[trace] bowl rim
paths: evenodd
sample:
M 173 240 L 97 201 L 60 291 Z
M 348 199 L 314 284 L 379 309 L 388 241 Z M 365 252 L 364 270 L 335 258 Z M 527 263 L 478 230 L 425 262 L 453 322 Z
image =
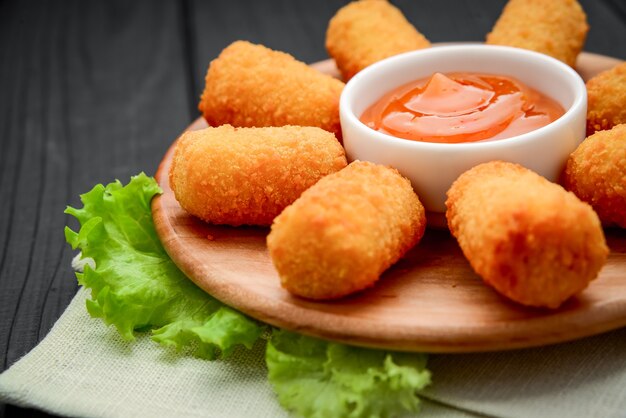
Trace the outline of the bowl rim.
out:
M 359 72 L 347 82 L 341 94 L 339 106 L 342 130 L 344 129 L 344 123 L 349 123 L 363 134 L 374 136 L 376 139 L 397 147 L 409 149 L 418 149 L 422 151 L 463 151 L 468 150 L 477 151 L 485 149 L 499 149 L 550 136 L 551 131 L 560 130 L 575 115 L 582 111 L 586 113 L 587 100 L 585 83 L 579 74 L 568 65 L 550 56 L 537 52 L 515 47 L 474 43 L 463 43 L 459 44 L 446 44 L 434 45 L 428 48 L 406 52 L 378 61 Z M 544 126 L 526 133 L 503 139 L 456 143 L 442 143 L 410 140 L 383 133 L 373 129 L 363 123 L 354 111 L 353 104 L 356 100 L 353 90 L 375 73 L 379 72 L 399 61 L 410 59 L 424 55 L 437 54 L 443 52 L 468 54 L 477 50 L 499 52 L 503 54 L 510 54 L 551 65 L 564 73 L 574 86 L 574 98 L 573 102 L 558 119 Z

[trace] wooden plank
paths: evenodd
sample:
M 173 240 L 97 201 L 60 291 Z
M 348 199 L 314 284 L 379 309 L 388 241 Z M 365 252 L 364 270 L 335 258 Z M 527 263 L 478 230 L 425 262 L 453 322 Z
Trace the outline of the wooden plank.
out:
M 104 0 L 89 2 L 74 0 L 55 1 L 0 1 L 0 206 L 0 363 L 3 369 L 28 351 L 44 336 L 75 293 L 76 283 L 69 265 L 72 254 L 61 233 L 68 220 L 62 213 L 66 204 L 79 205 L 78 196 L 98 182 L 107 182 L 117 177 L 125 181 L 140 170 L 153 174 L 168 145 L 186 124 L 198 115 L 196 107 L 208 63 L 230 42 L 243 38 L 289 52 L 306 63 L 325 59 L 324 37 L 328 20 L 347 0 L 275 0 L 271 2 L 182 0 L 167 2 Z M 393 0 L 404 13 L 431 41 L 481 41 L 497 18 L 506 0 L 465 1 L 449 0 Z M 625 22 L 623 0 L 580 0 L 591 24 L 586 50 L 626 59 Z M 18 411 L 12 407 L 11 415 L 29 415 L 32 411 Z
M 623 0 L 579 0 L 587 15 L 587 19 L 590 26 L 585 47 L 587 51 L 615 57 L 626 61 L 626 2 Z
M 219 55 L 221 50 L 236 40 L 247 40 L 254 43 L 259 43 L 274 49 L 288 52 L 301 61 L 308 62 L 320 61 L 327 58 L 324 42 L 327 23 L 339 7 L 348 2 L 335 0 L 306 1 L 300 0 L 284 0 L 268 2 L 240 0 L 217 1 L 189 0 L 190 29 L 192 37 L 191 42 L 195 58 L 193 72 L 195 83 L 195 96 L 198 98 L 204 86 L 204 77 L 210 61 Z
M 3 2 L 0 7 L 0 144 L 0 244 L 0 364 L 3 370 L 29 351 L 49 330 L 74 295 L 77 285 L 70 264 L 73 252 L 65 242 L 62 230 L 70 218 L 62 214 L 66 204 L 79 205 L 78 194 L 86 192 L 98 182 L 108 182 L 118 178 L 124 182 L 141 171 L 153 174 L 165 150 L 192 118 L 188 108 L 182 34 L 183 23 L 180 4 L 172 2 L 155 3 L 148 1 L 129 2 L 123 1 L 71 2 L 41 1 Z M 9 407 L 10 415 L 32 413 Z
M 216 57 L 222 49 L 235 40 L 244 39 L 286 52 L 305 62 L 319 61 L 327 58 L 324 42 L 328 21 L 346 1 L 338 0 L 310 1 L 300 0 L 264 2 L 250 2 L 243 0 L 231 0 L 227 2 L 214 2 L 198 0 L 190 0 L 188 12 L 191 17 L 191 48 L 195 57 L 193 65 L 195 96 L 199 95 L 204 85 L 204 76 L 210 61 Z M 502 11 L 507 0 L 462 1 L 454 0 L 398 0 L 393 2 L 418 29 L 432 42 L 483 41 Z M 620 0 L 579 0 L 587 14 L 591 28 L 586 46 L 587 51 L 626 59 L 626 18 L 614 10 L 621 6 Z

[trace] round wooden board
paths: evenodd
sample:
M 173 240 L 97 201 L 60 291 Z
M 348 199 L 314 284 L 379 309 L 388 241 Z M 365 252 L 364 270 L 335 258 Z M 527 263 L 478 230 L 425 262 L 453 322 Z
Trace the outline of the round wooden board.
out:
M 156 229 L 167 251 L 175 262 L 196 284 L 221 301 L 261 321 L 283 328 L 314 336 L 356 345 L 407 351 L 442 352 L 488 351 L 537 346 L 567 341 L 626 326 L 626 230 L 606 230 L 611 253 L 599 276 L 581 295 L 566 302 L 560 309 L 553 311 L 526 308 L 506 300 L 486 285 L 471 269 L 455 241 L 447 231 L 427 230 L 422 242 L 383 275 L 373 288 L 337 301 L 316 302 L 294 297 L 280 287 L 279 280 L 268 253 L 265 241 L 269 228 L 216 226 L 207 224 L 189 215 L 180 208 L 169 186 L 168 173 L 173 152 L 172 146 L 158 168 L 156 178 L 165 193 L 153 199 L 152 208 Z M 583 52 L 579 58 L 578 69 L 585 79 L 618 63 L 616 59 Z M 313 65 L 324 72 L 337 75 L 333 61 L 328 60 Z M 204 120 L 199 119 L 187 129 L 195 130 L 206 127 Z

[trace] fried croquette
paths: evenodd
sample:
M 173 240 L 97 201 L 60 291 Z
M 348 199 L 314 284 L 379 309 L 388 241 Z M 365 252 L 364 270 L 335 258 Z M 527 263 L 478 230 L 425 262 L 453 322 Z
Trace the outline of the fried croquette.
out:
M 212 61 L 206 75 L 206 85 L 199 104 L 199 109 L 210 126 L 229 124 L 238 127 L 260 127 L 293 125 L 318 127 L 334 133 L 339 139 L 341 134 L 339 118 L 339 98 L 344 85 L 341 81 L 320 72 L 295 59 L 291 55 L 242 41 L 237 41 L 223 50 L 217 59 Z
M 491 32 L 487 35 L 486 44 L 503 45 L 527 49 L 546 54 L 560 60 L 573 67 L 577 57 L 584 45 L 589 27 L 586 20 L 586 15 L 577 0 L 509 0 Z
M 609 129 L 618 124 L 622 124 L 626 123 L 626 62 L 616 66 L 609 70 L 605 71 L 590 79 L 587 83 L 588 106 L 587 115 L 587 135 L 590 135 L 597 131 Z
M 570 297 L 582 291 L 597 275 L 607 258 L 608 251 L 600 221 L 591 207 L 558 185 L 517 164 L 495 161 L 478 165 L 461 175 L 453 184 L 448 192 L 446 217 L 450 231 L 455 237 L 474 271 L 501 294 L 521 304 L 530 306 L 556 308 Z
M 567 162 L 563 177 L 563 183 L 566 189 L 571 191 L 584 201 L 590 204 L 596 212 L 604 225 L 609 226 L 617 225 L 622 228 L 626 228 L 626 124 L 620 124 L 609 130 L 601 131 L 590 136 L 572 153 Z
M 367 162 L 355 161 L 339 172 L 327 176 L 303 193 L 301 197 L 283 211 L 274 221 L 267 242 L 271 258 L 279 274 L 282 286 L 293 294 L 312 299 L 335 299 L 374 285 L 382 273 L 400 258 L 422 238 L 426 224 L 425 211 L 410 183 L 394 169 Z
M 326 37 L 326 47 L 329 54 L 334 59 L 343 79 L 347 81 L 358 72 L 368 66 L 385 58 L 405 52 L 430 47 L 430 42 L 409 23 L 400 10 L 384 0 L 361 0 L 350 3 L 339 10 L 329 22 Z
M 178 140 L 169 174 L 170 185 L 181 207 L 191 214 L 209 223 L 232 225 L 270 225 L 273 219 L 288 205 L 297 199 L 302 192 L 317 182 L 320 178 L 344 168 L 347 164 L 343 149 L 333 134 L 318 128 L 290 126 L 261 128 L 234 128 L 228 124 L 219 127 L 185 132 Z

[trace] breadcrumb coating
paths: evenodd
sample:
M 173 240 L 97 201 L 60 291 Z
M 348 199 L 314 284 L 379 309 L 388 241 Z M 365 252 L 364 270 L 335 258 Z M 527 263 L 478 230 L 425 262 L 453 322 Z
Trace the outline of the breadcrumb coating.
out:
M 326 37 L 326 47 L 330 56 L 334 58 L 344 80 L 347 81 L 364 68 L 385 58 L 405 52 L 430 47 L 430 42 L 409 23 L 401 11 L 385 0 L 362 0 L 353 2 L 341 8 L 329 22 Z
M 409 181 L 394 169 L 367 162 L 354 161 L 346 168 L 319 181 L 275 219 L 267 241 L 272 260 L 280 276 L 282 286 L 293 294 L 312 299 L 330 299 L 342 297 L 373 285 L 382 273 L 400 258 L 421 239 L 426 225 L 425 212 Z
M 587 135 L 590 135 L 597 131 L 609 129 L 618 124 L 626 123 L 626 62 L 625 62 L 599 74 L 588 81 L 586 85 L 588 98 L 587 123 Z
M 524 305 L 539 307 L 557 308 L 566 300 L 586 288 L 589 282 L 595 278 L 606 260 L 608 251 L 600 221 L 591 207 L 558 185 L 519 165 L 498 161 L 477 165 L 463 174 L 455 181 L 448 192 L 447 213 L 448 225 L 473 269 L 484 281 L 506 297 Z
M 572 153 L 567 162 L 563 177 L 564 186 L 593 207 L 603 224 L 607 226 L 618 226 L 626 229 L 626 124 L 620 124 L 609 130 L 601 131 L 590 136 Z
M 273 219 L 288 205 L 297 199 L 302 192 L 317 182 L 320 178 L 344 168 L 347 164 L 344 151 L 333 134 L 318 128 L 290 126 L 262 128 L 234 128 L 228 124 L 219 127 L 185 132 L 178 140 L 169 174 L 170 185 L 181 207 L 191 214 L 209 223 L 233 225 L 270 225 Z
M 502 13 L 492 30 L 487 36 L 486 44 L 503 45 L 527 49 L 546 54 L 560 60 L 574 68 L 577 57 L 584 45 L 589 27 L 586 20 L 586 15 L 579 3 L 575 0 L 509 0 Z
M 206 75 L 206 85 L 199 104 L 199 109 L 210 126 L 229 124 L 239 127 L 259 127 L 293 125 L 318 127 L 333 133 L 340 139 L 341 131 L 339 119 L 339 98 L 344 85 L 341 81 L 320 72 L 295 59 L 291 55 L 242 41 L 237 41 L 223 50 L 217 59 L 212 61 Z

